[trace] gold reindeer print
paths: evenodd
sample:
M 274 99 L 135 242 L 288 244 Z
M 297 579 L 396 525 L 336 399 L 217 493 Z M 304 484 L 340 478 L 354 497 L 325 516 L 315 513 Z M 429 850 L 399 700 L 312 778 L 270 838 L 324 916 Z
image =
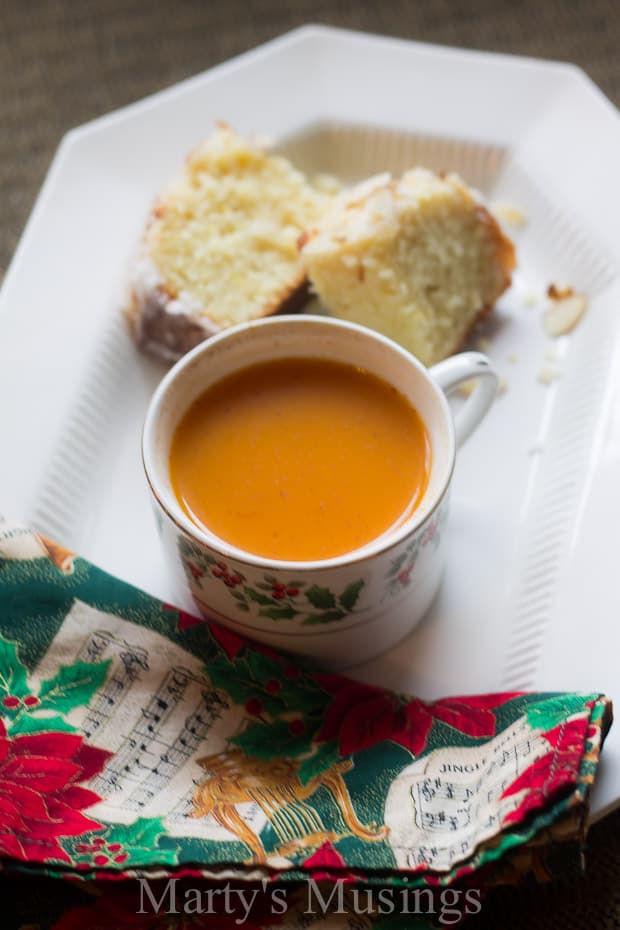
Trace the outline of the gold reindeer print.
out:
M 343 775 L 353 767 L 351 759 L 342 760 L 314 776 L 304 786 L 298 777 L 298 764 L 295 760 L 282 758 L 265 761 L 248 756 L 240 749 L 236 748 L 198 760 L 198 764 L 208 773 L 208 777 L 197 787 L 193 798 L 194 810 L 192 816 L 197 818 L 211 815 L 217 823 L 229 830 L 251 850 L 253 864 L 267 865 L 267 855 L 260 838 L 238 814 L 237 805 L 250 802 L 256 803 L 266 816 L 280 841 L 277 852 L 281 855 L 289 855 L 297 849 L 312 849 L 341 838 L 340 834 L 326 830 L 316 810 L 305 802 L 321 787 L 327 788 L 336 802 L 352 835 L 368 841 L 380 841 L 387 836 L 389 828 L 372 823 L 366 826 L 360 823 L 355 813 Z

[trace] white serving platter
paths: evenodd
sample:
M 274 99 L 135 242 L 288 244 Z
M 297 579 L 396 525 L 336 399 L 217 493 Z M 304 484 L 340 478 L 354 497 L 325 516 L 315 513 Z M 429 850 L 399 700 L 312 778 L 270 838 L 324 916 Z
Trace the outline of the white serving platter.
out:
M 63 139 L 0 294 L 0 508 L 68 545 L 107 570 L 169 601 L 174 595 L 155 532 L 140 462 L 140 432 L 147 403 L 164 369 L 135 351 L 119 313 L 128 268 L 150 204 L 189 150 L 222 118 L 239 130 L 269 134 L 307 170 L 331 171 L 351 179 L 387 169 L 398 171 L 417 163 L 459 172 L 492 200 L 510 201 L 525 212 L 528 224 L 516 233 L 520 272 L 483 337 L 508 386 L 483 425 L 459 455 L 452 502 L 445 581 L 430 614 L 407 640 L 354 674 L 431 700 L 439 695 L 516 689 L 599 690 L 620 698 L 620 586 L 618 579 L 620 508 L 620 217 L 617 188 L 620 124 L 617 112 L 581 71 L 568 65 L 454 50 L 312 26 L 303 28 L 162 93 L 72 131 Z M 575 332 L 550 343 L 541 324 L 544 290 L 551 281 L 567 283 L 589 295 L 589 311 Z M 595 818 L 620 804 L 620 727 L 610 733 L 592 803 Z M 548 386 L 536 380 L 542 366 L 555 367 L 561 376 Z

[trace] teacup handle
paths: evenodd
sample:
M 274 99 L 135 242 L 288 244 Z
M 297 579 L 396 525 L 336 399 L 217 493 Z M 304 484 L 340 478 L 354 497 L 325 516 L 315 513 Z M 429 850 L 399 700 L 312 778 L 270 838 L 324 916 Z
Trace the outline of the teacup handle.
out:
M 475 352 L 465 352 L 442 361 L 431 368 L 429 372 L 447 396 L 453 393 L 459 386 L 475 378 L 478 382 L 462 408 L 454 416 L 455 438 L 457 448 L 461 446 L 476 428 L 487 413 L 496 395 L 499 381 L 497 374 L 490 361 L 485 355 Z

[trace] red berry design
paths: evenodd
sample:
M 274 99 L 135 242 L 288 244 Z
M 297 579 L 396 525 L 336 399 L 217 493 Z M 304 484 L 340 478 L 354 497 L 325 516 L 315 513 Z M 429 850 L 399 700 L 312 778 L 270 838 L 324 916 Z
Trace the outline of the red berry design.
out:
M 245 704 L 245 708 L 248 714 L 252 716 L 258 716 L 262 713 L 263 709 L 263 705 L 259 698 L 250 698 Z
M 299 588 L 293 587 L 286 587 L 286 592 L 289 596 L 293 597 L 299 594 Z
M 102 837 L 98 837 L 93 840 L 93 847 L 96 848 L 100 848 L 105 846 L 106 844 L 105 839 Z
M 307 730 L 303 719 L 299 718 L 295 718 L 289 722 L 289 729 L 292 735 L 298 736 L 303 734 Z
M 8 709 L 15 709 L 20 705 L 21 701 L 18 697 L 10 695 L 4 698 L 2 702 L 4 706 Z
M 224 577 L 224 570 L 218 569 L 213 569 L 212 572 L 213 576 L 217 578 L 221 578 Z
M 300 676 L 300 670 L 294 667 L 287 667 L 284 671 L 284 676 L 287 680 L 292 681 L 298 679 Z
M 192 575 L 196 579 L 200 578 L 205 574 L 202 570 L 195 565 L 189 561 L 188 566 Z
M 409 579 L 411 572 L 413 568 L 413 564 L 412 563 L 398 573 L 398 580 L 401 584 L 405 584 Z
M 89 845 L 83 844 L 76 844 L 76 852 L 80 853 L 84 853 L 88 852 L 90 849 Z
M 272 695 L 278 694 L 281 690 L 282 686 L 281 682 L 276 679 L 271 679 L 267 681 L 266 686 L 265 686 L 268 693 Z
M 219 561 L 215 563 L 217 567 L 221 572 L 225 572 L 227 571 L 227 567 L 226 563 Z
M 272 593 L 272 597 L 277 600 L 285 599 L 286 595 L 285 591 L 278 590 L 274 590 Z
M 109 857 L 104 854 L 99 854 L 94 857 L 94 863 L 98 866 L 102 866 L 106 865 L 109 861 Z
M 433 522 L 427 529 L 424 534 L 423 540 L 423 544 L 434 540 L 437 534 L 438 526 L 438 522 Z
M 283 583 L 278 582 L 274 582 L 272 586 L 274 591 L 285 591 L 286 587 Z
M 127 853 L 122 853 L 114 858 L 114 862 L 118 864 L 122 864 L 123 863 L 129 858 L 129 854 Z
M 24 705 L 28 707 L 33 707 L 37 706 L 40 702 L 39 698 L 34 695 L 27 695 L 23 700 Z
M 230 588 L 234 588 L 235 587 L 235 583 L 229 576 L 225 576 L 227 577 L 224 577 L 224 584 Z
M 121 852 L 122 848 L 122 844 L 118 843 L 112 843 L 114 844 L 109 844 L 107 847 L 108 852 L 114 853 L 117 852 Z
M 242 583 L 243 579 L 240 575 L 236 574 L 234 574 L 230 576 L 230 580 L 236 585 Z

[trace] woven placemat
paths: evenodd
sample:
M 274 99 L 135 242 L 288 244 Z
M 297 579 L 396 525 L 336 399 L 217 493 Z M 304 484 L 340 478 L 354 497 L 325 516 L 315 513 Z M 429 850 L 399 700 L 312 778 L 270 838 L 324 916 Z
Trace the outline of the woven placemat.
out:
M 617 104 L 620 100 L 620 5 L 617 0 L 458 0 L 294 0 L 228 0 L 224 3 L 190 0 L 173 3 L 135 0 L 1 0 L 0 11 L 0 276 L 6 269 L 57 144 L 66 130 L 211 66 L 303 23 L 318 22 L 438 43 L 572 61 L 582 67 Z
M 0 17 L 0 276 L 6 269 L 57 144 L 68 129 L 200 71 L 305 22 L 319 22 L 431 42 L 572 61 L 582 67 L 617 104 L 620 100 L 620 4 L 615 0 L 547 0 L 433 0 L 432 4 L 405 0 L 295 0 L 228 0 L 224 3 L 189 0 L 172 3 L 133 0 L 1 0 Z M 496 890 L 488 900 L 481 915 L 467 924 L 475 930 L 524 928 L 620 928 L 620 812 L 604 819 L 590 832 L 586 876 L 553 886 Z M 11 898 L 15 913 L 3 911 L 2 928 L 37 922 L 37 900 L 50 901 L 55 884 L 34 888 L 30 882 L 4 881 L 3 903 Z

